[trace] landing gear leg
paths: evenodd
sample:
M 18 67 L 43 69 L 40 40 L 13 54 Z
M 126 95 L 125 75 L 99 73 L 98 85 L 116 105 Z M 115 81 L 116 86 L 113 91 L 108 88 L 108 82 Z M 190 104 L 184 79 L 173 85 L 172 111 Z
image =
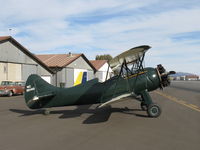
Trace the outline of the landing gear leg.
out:
M 148 104 L 146 104 L 142 101 L 140 105 L 142 110 L 145 111 L 146 111 L 148 106 L 146 105 Z
M 146 90 L 144 91 L 142 91 L 141 94 L 142 99 L 141 106 L 142 110 L 148 111 L 147 112 L 148 116 L 151 117 L 155 117 L 155 118 L 160 116 L 161 112 L 161 110 L 160 106 L 154 103 L 153 102 L 150 95 L 149 94 Z
M 146 91 L 142 91 L 141 94 L 142 101 L 141 102 L 141 109 L 145 111 L 147 111 L 148 106 L 153 103 L 151 98 L 148 92 L 145 90 Z

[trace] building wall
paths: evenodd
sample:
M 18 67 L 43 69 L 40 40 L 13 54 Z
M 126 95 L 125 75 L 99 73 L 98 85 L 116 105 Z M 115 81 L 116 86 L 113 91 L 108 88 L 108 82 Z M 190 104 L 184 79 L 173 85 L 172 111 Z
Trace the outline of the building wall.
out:
M 35 64 L 36 65 L 22 64 L 22 80 L 26 81 L 26 80 L 30 74 L 37 74 L 38 73 L 37 69 L 37 65 Z
M 107 79 L 108 79 L 112 76 L 111 75 L 112 71 L 110 67 L 108 65 L 108 63 L 106 63 L 95 73 L 95 77 L 99 79 L 99 82 L 104 82 L 106 79 L 107 72 L 108 68 L 109 67 L 109 71 Z
M 191 81 L 197 81 L 198 79 L 198 77 L 194 78 L 196 77 L 187 77 L 186 80 Z
M 88 81 L 94 79 L 95 78 L 94 71 L 88 70 Z
M 30 58 L 26 55 L 19 49 L 10 42 L 8 40 L 7 42 L 1 43 L 0 46 L 0 50 L 1 54 L 0 56 L 0 60 L 6 62 L 12 62 L 24 64 L 36 64 L 36 62 L 35 62 Z
M 65 68 L 66 72 L 66 83 L 65 87 L 72 87 L 74 84 L 74 68 Z
M 0 62 L 0 82 L 7 79 L 7 64 L 3 63 Z
M 31 58 L 24 53 L 17 47 L 10 42 L 8 41 L 6 42 L 0 43 L 0 54 L 1 52 L 0 59 L 0 82 L 3 80 L 21 80 L 26 81 L 29 75 L 32 74 L 37 74 L 41 76 L 51 76 L 52 78 L 52 74 L 50 73 L 36 62 Z
M 89 64 L 85 61 L 83 57 L 80 57 L 77 59 L 69 65 L 67 67 L 69 68 L 73 67 L 74 69 L 74 82 L 73 86 L 77 80 L 77 79 L 81 72 L 87 72 L 87 81 L 94 79 L 94 71 Z
M 87 81 L 93 79 L 94 77 L 94 72 L 92 68 L 90 66 L 84 59 L 83 57 L 80 57 L 77 59 L 66 67 L 65 69 L 64 67 L 61 71 L 57 72 L 57 86 L 60 86 L 62 83 L 62 87 L 73 87 L 75 84 L 80 73 L 83 72 L 87 72 Z
M 73 62 L 66 67 L 69 68 L 73 68 L 82 69 L 86 69 L 92 71 L 94 70 L 90 67 L 90 66 L 84 59 L 83 57 L 80 57 Z

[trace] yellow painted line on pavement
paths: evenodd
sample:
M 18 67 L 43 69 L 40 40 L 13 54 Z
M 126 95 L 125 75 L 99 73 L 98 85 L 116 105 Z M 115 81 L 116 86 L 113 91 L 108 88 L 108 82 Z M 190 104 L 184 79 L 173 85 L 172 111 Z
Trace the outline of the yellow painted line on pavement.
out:
M 183 104 L 187 104 L 185 101 L 181 100 L 178 101 Z
M 164 93 L 157 91 L 155 91 L 155 93 L 164 97 L 175 102 L 185 106 L 194 110 L 200 112 L 200 108 L 199 110 L 198 106 L 191 104 L 186 104 L 188 103 L 183 100 L 179 99 L 178 99 L 175 97 L 173 97 Z
M 191 104 L 189 104 L 191 107 L 198 108 L 198 106 Z

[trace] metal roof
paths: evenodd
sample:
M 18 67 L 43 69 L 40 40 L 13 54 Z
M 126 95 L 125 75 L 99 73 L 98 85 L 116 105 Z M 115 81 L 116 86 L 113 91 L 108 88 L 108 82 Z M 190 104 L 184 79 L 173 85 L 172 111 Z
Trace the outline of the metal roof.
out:
M 90 60 L 91 64 L 94 66 L 97 71 L 108 61 L 106 60 Z
M 80 57 L 84 57 L 83 58 L 95 72 L 96 70 L 96 69 L 91 63 L 85 56 L 84 54 L 43 54 L 41 55 L 36 55 L 36 57 L 42 61 L 49 67 L 58 67 L 63 68 L 67 66 L 73 62 Z
M 10 36 L 1 36 L 0 38 L 0 42 L 1 41 L 7 40 L 12 37 Z
M 68 65 L 81 56 L 83 54 L 45 54 L 43 55 L 36 55 L 39 59 L 45 63 L 48 67 L 64 67 Z

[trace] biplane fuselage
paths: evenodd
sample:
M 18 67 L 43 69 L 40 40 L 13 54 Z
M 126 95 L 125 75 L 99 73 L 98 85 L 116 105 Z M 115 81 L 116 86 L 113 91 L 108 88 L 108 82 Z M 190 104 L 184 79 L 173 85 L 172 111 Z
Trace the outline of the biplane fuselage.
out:
M 150 117 L 158 117 L 161 113 L 161 108 L 157 104 L 153 103 L 152 99 L 148 92 L 152 91 L 160 87 L 161 88 L 168 86 L 170 82 L 168 75 L 176 73 L 172 71 L 167 73 L 162 65 L 157 65 L 157 68 L 143 68 L 143 62 L 146 51 L 151 47 L 147 45 L 136 47 L 122 53 L 111 60 L 109 64 L 112 69 L 117 75 L 102 83 L 98 82 L 98 79 L 94 79 L 82 84 L 69 88 L 60 88 L 49 84 L 37 75 L 30 75 L 26 82 L 25 91 L 25 99 L 26 103 L 29 108 L 34 109 L 56 107 L 75 105 L 94 104 L 100 103 L 99 108 L 112 103 L 121 100 L 125 97 L 132 95 L 140 95 L 141 106 L 142 110 L 146 110 Z
M 102 105 L 111 103 L 108 101 L 115 101 L 119 100 L 123 95 L 125 97 L 132 93 L 139 95 L 141 91 L 147 90 L 150 91 L 154 90 L 158 88 L 160 84 L 159 75 L 155 68 L 145 68 L 144 71 L 136 73 L 126 77 L 118 76 L 113 77 L 106 81 L 102 83 L 98 82 L 98 79 L 94 79 L 82 84 L 69 88 L 61 88 L 53 86 L 49 84 L 37 75 L 31 75 L 28 79 L 26 83 L 26 91 L 25 96 L 26 102 L 29 108 L 34 109 L 43 108 L 56 107 L 74 105 L 94 104 L 101 103 Z

